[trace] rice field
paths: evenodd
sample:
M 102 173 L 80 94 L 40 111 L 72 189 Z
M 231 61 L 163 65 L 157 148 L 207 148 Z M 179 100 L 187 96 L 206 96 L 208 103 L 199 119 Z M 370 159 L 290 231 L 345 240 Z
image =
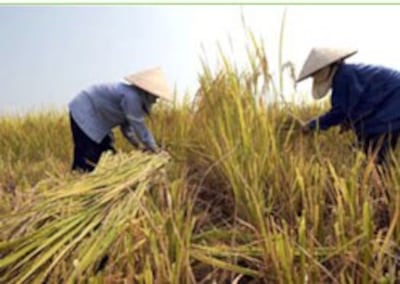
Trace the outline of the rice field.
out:
M 372 165 L 360 151 L 353 147 L 354 138 L 351 133 L 339 134 L 339 129 L 332 129 L 319 135 L 301 133 L 291 118 L 296 117 L 306 120 L 326 110 L 326 106 L 312 106 L 289 104 L 265 104 L 264 100 L 276 95 L 265 52 L 256 43 L 249 57 L 249 68 L 242 71 L 222 55 L 220 69 L 212 70 L 205 64 L 199 77 L 200 87 L 193 100 L 187 99 L 182 103 L 158 106 L 147 123 L 165 152 L 152 155 L 133 150 L 116 132 L 118 155 L 105 155 L 94 173 L 83 175 L 70 172 L 72 143 L 67 112 L 48 111 L 0 118 L 0 283 L 400 283 L 400 180 L 399 153 L 394 153 L 393 166 L 385 175 L 379 187 L 372 180 Z

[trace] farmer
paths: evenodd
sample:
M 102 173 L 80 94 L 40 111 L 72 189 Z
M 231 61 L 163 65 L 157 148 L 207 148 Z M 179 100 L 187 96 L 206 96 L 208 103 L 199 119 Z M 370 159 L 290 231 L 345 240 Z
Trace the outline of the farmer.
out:
M 156 68 L 130 75 L 125 77 L 126 82 L 103 84 L 94 85 L 87 89 L 80 92 L 69 104 L 70 120 L 74 146 L 74 153 L 72 169 L 87 172 L 93 171 L 99 160 L 102 153 L 108 150 L 114 152 L 112 128 L 119 126 L 124 137 L 135 147 L 139 147 L 139 141 L 143 144 L 146 150 L 152 152 L 158 152 L 159 150 L 151 132 L 147 129 L 143 118 L 150 113 L 153 104 L 160 98 L 170 100 L 171 96 L 163 73 L 160 68 Z
M 310 121 L 302 127 L 303 132 L 308 133 L 312 131 L 325 130 L 333 126 L 345 126 L 355 132 L 359 144 L 367 155 L 373 158 L 374 163 L 378 165 L 386 165 L 388 152 L 396 147 L 400 132 L 400 72 L 385 67 L 360 64 L 351 64 L 343 63 L 345 59 L 355 54 L 357 50 L 344 50 L 324 48 L 313 48 L 310 53 L 297 80 L 299 82 L 309 77 L 313 78 L 312 94 L 315 99 L 323 98 L 332 88 L 331 101 L 331 109 L 325 114 Z

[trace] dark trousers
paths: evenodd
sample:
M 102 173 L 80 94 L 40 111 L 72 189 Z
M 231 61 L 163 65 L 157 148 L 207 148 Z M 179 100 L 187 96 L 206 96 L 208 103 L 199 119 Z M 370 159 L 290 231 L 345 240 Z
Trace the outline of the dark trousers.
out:
M 114 154 L 116 152 L 113 143 L 112 139 L 108 134 L 99 144 L 89 138 L 80 128 L 76 123 L 70 114 L 70 122 L 73 139 L 74 147 L 73 161 L 72 166 L 72 170 L 76 170 L 85 172 L 89 172 L 93 171 L 97 164 L 103 152 L 111 150 Z
M 399 131 L 395 131 L 391 133 L 380 134 L 376 135 L 370 135 L 359 137 L 359 141 L 364 151 L 368 156 L 375 155 L 375 163 L 381 165 L 387 165 L 388 160 L 388 155 L 390 151 L 395 149 L 400 135 L 400 129 Z

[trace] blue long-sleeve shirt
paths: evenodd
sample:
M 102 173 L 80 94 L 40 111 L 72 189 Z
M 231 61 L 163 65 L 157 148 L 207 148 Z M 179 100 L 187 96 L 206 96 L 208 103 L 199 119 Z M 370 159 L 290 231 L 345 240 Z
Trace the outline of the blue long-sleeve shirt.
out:
M 400 72 L 394 70 L 386 67 L 360 64 L 340 64 L 333 79 L 332 84 L 331 109 L 325 114 L 317 118 L 310 121 L 308 125 L 311 129 L 316 129 L 325 130 L 329 128 L 346 122 L 352 126 L 358 137 L 365 135 L 380 134 L 398 130 L 400 129 Z
M 112 128 L 119 126 L 124 136 L 134 145 L 138 146 L 137 137 L 149 150 L 157 150 L 157 145 L 152 135 L 145 125 L 144 118 L 146 114 L 145 109 L 151 109 L 149 101 L 145 99 L 144 95 L 139 93 L 140 91 L 132 86 L 122 83 L 112 83 L 95 85 L 79 93 L 69 104 L 69 111 L 76 122 L 85 134 L 95 142 L 100 143 L 107 135 L 111 133 Z

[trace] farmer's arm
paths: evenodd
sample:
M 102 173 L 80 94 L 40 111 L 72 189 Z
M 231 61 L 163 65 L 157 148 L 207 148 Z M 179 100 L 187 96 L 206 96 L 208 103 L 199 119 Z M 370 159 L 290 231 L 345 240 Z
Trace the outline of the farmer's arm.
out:
M 326 130 L 331 127 L 334 126 L 339 125 L 345 122 L 346 118 L 346 114 L 343 112 L 341 108 L 337 107 L 333 107 L 330 111 L 323 115 L 314 119 L 313 119 L 307 123 L 306 127 L 313 131 L 318 130 Z
M 113 132 L 111 130 L 108 135 L 110 139 L 110 143 L 112 146 L 115 142 L 115 137 Z
M 131 129 L 130 125 L 127 123 L 126 123 L 122 125 L 121 124 L 120 129 L 123 135 L 131 144 L 132 145 L 137 148 L 139 147 L 139 142 L 136 137 L 135 133 L 133 129 Z
M 144 119 L 145 113 L 142 107 L 142 102 L 139 96 L 126 95 L 121 103 L 122 108 L 126 115 L 126 119 L 129 126 L 127 130 L 127 133 L 130 137 L 129 141 L 131 141 L 132 135 L 129 134 L 132 130 L 143 144 L 145 145 L 146 149 L 156 153 L 158 147 L 155 141 L 151 132 L 147 128 L 145 124 Z
M 363 87 L 359 83 L 354 73 L 351 69 L 351 67 L 344 66 L 338 70 L 333 82 L 332 88 L 331 103 L 332 107 L 327 113 L 308 122 L 305 128 L 308 130 L 326 130 L 331 127 L 348 123 L 354 108 L 358 104 L 360 95 L 363 91 Z

